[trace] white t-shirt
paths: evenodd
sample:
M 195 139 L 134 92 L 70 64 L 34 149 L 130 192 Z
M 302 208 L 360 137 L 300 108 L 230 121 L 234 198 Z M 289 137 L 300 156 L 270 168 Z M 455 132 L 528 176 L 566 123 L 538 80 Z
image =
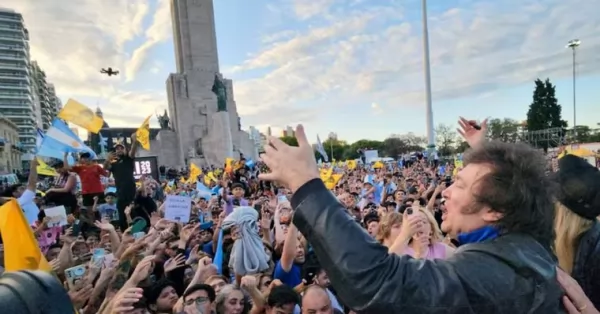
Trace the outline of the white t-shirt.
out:
M 38 206 L 36 205 L 34 201 L 36 194 L 35 192 L 28 189 L 26 189 L 23 193 L 17 200 L 29 224 L 31 225 L 35 224 L 38 216 L 39 210 Z

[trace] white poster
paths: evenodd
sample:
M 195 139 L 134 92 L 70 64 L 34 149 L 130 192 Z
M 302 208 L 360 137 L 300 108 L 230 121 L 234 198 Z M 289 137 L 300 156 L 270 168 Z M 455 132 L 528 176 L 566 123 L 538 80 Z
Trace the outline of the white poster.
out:
M 165 203 L 165 214 L 164 218 L 170 221 L 185 223 L 188 223 L 190 219 L 191 209 L 191 197 L 185 196 L 171 195 L 167 195 Z
M 44 211 L 45 215 L 50 218 L 50 220 L 47 226 L 49 228 L 61 226 L 61 227 L 66 225 L 68 224 L 66 210 L 64 206 L 56 206 L 58 207 L 46 208 Z
M 378 150 L 365 150 L 364 153 L 365 160 L 366 164 L 370 164 L 371 162 L 375 162 L 377 158 L 379 158 L 378 154 Z

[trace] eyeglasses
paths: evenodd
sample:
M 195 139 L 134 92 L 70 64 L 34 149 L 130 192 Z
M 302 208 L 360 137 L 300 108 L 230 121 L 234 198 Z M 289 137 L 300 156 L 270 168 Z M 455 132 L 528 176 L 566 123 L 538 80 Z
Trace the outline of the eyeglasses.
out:
M 190 305 L 197 304 L 199 305 L 210 301 L 209 298 L 205 297 L 200 297 L 193 299 L 189 299 L 185 301 L 185 305 Z

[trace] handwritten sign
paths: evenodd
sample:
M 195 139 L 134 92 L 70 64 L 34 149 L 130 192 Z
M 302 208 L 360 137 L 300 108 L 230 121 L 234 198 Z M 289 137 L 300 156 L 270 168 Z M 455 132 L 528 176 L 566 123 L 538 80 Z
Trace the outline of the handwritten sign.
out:
M 56 206 L 58 207 L 47 208 L 44 210 L 46 217 L 49 217 L 50 219 L 47 226 L 50 228 L 55 227 L 62 226 L 60 227 L 67 225 L 67 217 L 66 210 L 64 206 Z
M 191 209 L 191 197 L 186 196 L 174 195 L 168 195 L 165 202 L 165 219 L 171 221 L 184 223 L 188 223 L 190 219 Z

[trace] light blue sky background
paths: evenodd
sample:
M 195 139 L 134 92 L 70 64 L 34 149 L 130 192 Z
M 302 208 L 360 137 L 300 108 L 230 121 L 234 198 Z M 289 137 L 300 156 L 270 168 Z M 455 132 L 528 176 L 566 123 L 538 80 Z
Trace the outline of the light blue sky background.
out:
M 322 137 L 333 131 L 342 139 L 353 141 L 363 138 L 383 139 L 390 134 L 412 132 L 425 135 L 425 110 L 422 62 L 421 2 L 417 0 L 390 1 L 344 0 L 219 0 L 215 2 L 216 26 L 221 71 L 234 81 L 235 96 L 244 129 L 253 124 L 263 131 L 269 124 L 276 130 L 301 122 L 305 124 L 311 138 Z M 434 116 L 435 123 L 454 124 L 459 114 L 479 120 L 488 117 L 507 117 L 523 120 L 531 100 L 534 79 L 550 77 L 557 88 L 557 96 L 563 107 L 563 117 L 571 126 L 573 118 L 571 52 L 564 47 L 568 40 L 578 37 L 582 42 L 578 55 L 577 123 L 596 127 L 600 121 L 600 18 L 600 0 L 573 0 L 568 2 L 553 0 L 505 0 L 485 1 L 463 0 L 429 0 L 429 10 Z M 138 126 L 147 115 L 166 108 L 165 81 L 169 73 L 175 70 L 168 0 L 47 1 L 41 4 L 33 0 L 8 0 L 8 6 L 23 13 L 31 35 L 32 54 L 40 63 L 56 86 L 63 101 L 73 97 L 92 106 L 100 106 L 111 126 Z M 123 72 L 118 78 L 107 78 L 96 73 L 100 67 L 113 65 Z

